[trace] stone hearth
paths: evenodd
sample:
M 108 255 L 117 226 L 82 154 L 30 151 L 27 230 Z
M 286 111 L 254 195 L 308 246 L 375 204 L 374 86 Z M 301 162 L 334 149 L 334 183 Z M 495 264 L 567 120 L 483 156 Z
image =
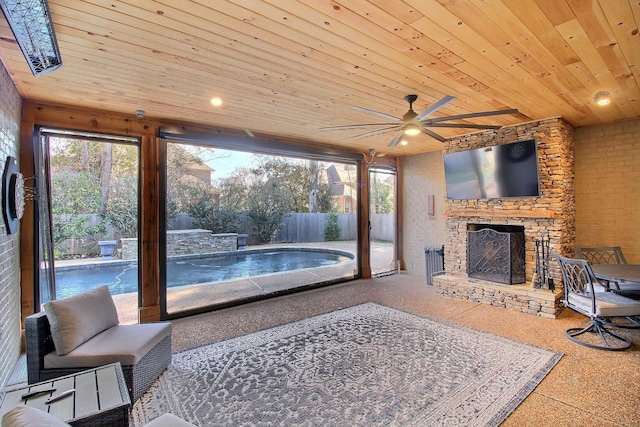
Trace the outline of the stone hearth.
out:
M 479 280 L 453 276 L 446 273 L 433 277 L 433 283 L 436 290 L 443 295 L 509 309 L 548 318 L 556 318 L 563 309 L 562 298 L 563 294 L 562 290 L 553 292 L 546 289 L 535 289 L 530 284 L 518 285 L 503 285 Z

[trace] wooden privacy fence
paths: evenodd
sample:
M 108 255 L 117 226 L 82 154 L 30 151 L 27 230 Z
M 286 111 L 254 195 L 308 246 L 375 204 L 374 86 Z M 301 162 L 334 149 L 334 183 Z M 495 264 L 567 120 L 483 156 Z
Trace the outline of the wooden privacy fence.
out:
M 329 213 L 290 213 L 283 218 L 283 226 L 273 239 L 275 243 L 290 242 L 296 242 L 300 243 L 325 241 L 325 227 Z M 394 214 L 374 214 L 370 217 L 371 225 L 371 240 L 386 242 L 392 242 L 394 233 Z M 97 249 L 98 236 L 87 236 L 82 239 L 71 239 L 64 244 L 66 247 L 63 253 L 70 254 L 95 253 Z M 338 240 L 345 241 L 357 239 L 357 214 L 338 214 L 337 216 L 340 233 Z M 193 218 L 185 214 L 179 214 L 170 226 L 171 230 L 186 230 L 193 229 Z M 247 217 L 242 215 L 240 232 L 249 234 L 248 243 L 252 244 L 250 225 Z M 102 240 L 113 240 L 117 235 L 113 227 L 108 226 L 104 236 L 100 236 Z M 100 223 L 100 217 L 96 215 L 85 215 L 91 219 L 85 226 L 97 225 Z M 54 221 L 65 221 L 65 216 L 57 216 Z
M 324 213 L 319 213 L 315 214 L 307 213 L 292 213 L 283 219 L 284 225 L 280 232 L 275 235 L 274 242 L 320 242 L 325 241 L 324 232 L 327 219 L 330 214 Z M 371 239 L 376 241 L 393 242 L 393 214 L 375 214 L 370 217 L 371 223 Z M 357 240 L 357 214 L 338 214 L 338 223 L 340 230 L 340 236 L 338 240 Z
M 274 238 L 274 242 L 320 242 L 325 241 L 324 232 L 329 213 L 290 213 L 283 218 L 284 225 Z M 392 242 L 394 230 L 394 214 L 372 214 L 371 219 L 371 239 L 377 241 Z M 357 240 L 357 214 L 337 214 L 340 231 L 339 240 Z M 171 229 L 187 229 L 192 228 L 193 219 L 184 213 L 177 216 L 172 225 Z M 249 243 L 251 244 L 251 233 L 249 224 L 246 218 L 243 218 L 241 231 L 249 234 Z

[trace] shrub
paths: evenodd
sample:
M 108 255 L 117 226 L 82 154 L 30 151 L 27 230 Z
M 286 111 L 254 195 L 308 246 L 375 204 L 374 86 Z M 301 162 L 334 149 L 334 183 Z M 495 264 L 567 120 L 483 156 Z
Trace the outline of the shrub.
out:
M 336 210 L 331 210 L 333 211 L 329 212 L 326 218 L 324 233 L 325 241 L 335 241 L 339 240 L 341 231 L 338 221 L 338 214 Z

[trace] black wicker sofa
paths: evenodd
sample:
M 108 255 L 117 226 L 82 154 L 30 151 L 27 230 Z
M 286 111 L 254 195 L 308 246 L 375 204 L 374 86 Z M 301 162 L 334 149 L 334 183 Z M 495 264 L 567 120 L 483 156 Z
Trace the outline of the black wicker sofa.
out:
M 60 336 L 52 335 L 52 329 L 49 318 L 46 310 L 29 316 L 25 320 L 25 333 L 28 379 L 29 384 L 39 382 L 115 362 L 121 363 L 132 404 L 136 402 L 139 398 L 170 364 L 172 355 L 171 344 L 171 324 L 166 322 L 126 325 L 118 325 L 117 316 L 114 324 L 95 333 L 89 332 L 79 340 L 80 344 L 74 347 L 78 341 L 72 344 L 71 349 L 60 350 L 61 345 Z M 78 318 L 76 322 L 67 320 L 67 328 L 61 327 L 57 318 L 53 329 L 59 334 L 69 330 L 68 324 L 71 323 L 72 329 L 67 335 L 72 335 L 87 325 L 91 326 L 92 318 L 99 317 L 103 306 L 107 305 L 103 288 L 101 298 L 88 301 L 81 298 L 74 304 L 86 312 L 65 314 L 69 320 Z M 111 298 L 107 288 L 107 296 Z

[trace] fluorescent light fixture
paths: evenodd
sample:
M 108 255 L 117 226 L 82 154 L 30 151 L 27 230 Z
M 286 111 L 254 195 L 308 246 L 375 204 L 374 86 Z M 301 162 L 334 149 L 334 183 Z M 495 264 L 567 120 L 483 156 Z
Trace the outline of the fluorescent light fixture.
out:
M 62 65 L 62 61 L 49 11 L 47 0 L 0 0 L 0 6 L 21 50 L 31 69 L 33 75 L 37 77 L 55 70 Z
M 598 105 L 603 106 L 610 104 L 611 100 L 610 93 L 607 91 L 600 91 L 595 94 L 595 95 L 593 99 Z
M 409 123 L 405 128 L 404 133 L 409 136 L 414 136 L 420 134 L 421 130 L 419 126 L 417 124 L 413 123 Z

